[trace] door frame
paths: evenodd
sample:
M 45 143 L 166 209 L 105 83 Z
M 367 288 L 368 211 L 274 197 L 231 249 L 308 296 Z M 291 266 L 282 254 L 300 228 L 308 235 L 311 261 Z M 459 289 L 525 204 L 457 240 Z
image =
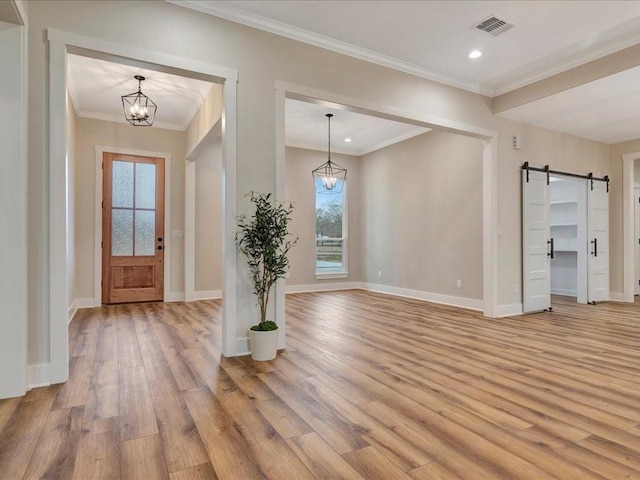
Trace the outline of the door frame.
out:
M 194 59 L 176 56 L 143 48 L 47 28 L 45 37 L 48 44 L 48 152 L 48 220 L 45 230 L 46 239 L 43 254 L 46 265 L 46 288 L 42 315 L 48 331 L 49 354 L 48 377 L 43 383 L 61 383 L 67 380 L 69 375 L 68 288 L 70 261 L 67 253 L 69 220 L 67 209 L 67 147 L 66 128 L 67 84 L 66 65 L 68 52 L 100 58 L 118 57 L 150 67 L 174 69 L 179 75 L 191 74 L 208 77 L 212 81 L 223 85 L 223 180 L 224 184 L 223 233 L 225 240 L 223 249 L 222 354 L 227 357 L 236 355 L 237 293 L 236 277 L 237 253 L 233 236 L 237 207 L 237 90 L 238 74 L 237 70 Z M 38 347 L 46 350 L 46 344 Z
M 103 172 L 102 165 L 104 153 L 114 153 L 118 154 L 160 158 L 164 158 L 164 200 L 165 204 L 164 211 L 164 254 L 163 301 L 176 301 L 180 299 L 174 299 L 170 293 L 172 233 L 169 229 L 171 222 L 171 210 L 170 206 L 171 190 L 171 176 L 172 154 L 163 152 L 155 152 L 125 148 L 95 145 L 95 176 L 94 253 L 94 306 L 100 306 L 102 302 L 102 293 L 101 282 L 103 277 L 102 266 L 102 245 L 103 233 L 102 222 Z
M 638 246 L 636 239 L 640 238 L 640 220 L 637 215 L 635 210 L 639 208 L 640 194 L 640 183 L 635 183 L 634 186 L 633 204 L 634 206 L 634 236 L 633 240 L 634 252 L 634 265 L 636 265 L 639 261 L 637 252 Z M 639 294 L 637 293 L 640 289 L 640 275 L 634 267 L 634 297 Z

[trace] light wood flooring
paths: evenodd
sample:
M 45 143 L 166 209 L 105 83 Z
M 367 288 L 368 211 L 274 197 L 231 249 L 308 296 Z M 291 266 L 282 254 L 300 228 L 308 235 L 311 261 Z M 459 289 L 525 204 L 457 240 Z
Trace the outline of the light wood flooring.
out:
M 241 479 L 303 480 L 308 479 L 466 479 L 546 480 L 640 479 L 640 305 L 606 303 L 587 307 L 555 297 L 553 312 L 493 320 L 461 309 L 355 290 L 287 296 L 287 348 L 272 362 L 252 362 L 248 357 L 224 359 L 220 354 L 220 302 L 129 305 L 81 310 L 70 326 L 71 377 L 66 384 L 31 390 L 25 397 L 0 401 L 0 476 L 1 480 L 34 479 Z

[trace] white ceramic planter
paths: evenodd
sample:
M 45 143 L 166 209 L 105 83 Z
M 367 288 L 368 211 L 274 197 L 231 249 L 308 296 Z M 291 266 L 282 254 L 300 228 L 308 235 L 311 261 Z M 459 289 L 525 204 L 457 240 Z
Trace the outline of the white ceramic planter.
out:
M 249 339 L 252 359 L 258 361 L 266 361 L 274 359 L 277 353 L 277 347 L 279 334 L 279 330 L 265 331 L 259 331 L 249 330 Z

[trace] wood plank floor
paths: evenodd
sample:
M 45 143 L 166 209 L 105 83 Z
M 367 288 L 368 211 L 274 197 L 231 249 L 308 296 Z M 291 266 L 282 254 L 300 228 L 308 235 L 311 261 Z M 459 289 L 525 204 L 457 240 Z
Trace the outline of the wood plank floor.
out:
M 49 478 L 54 479 L 192 480 L 203 479 L 390 479 L 541 480 L 640 479 L 640 304 L 606 303 L 587 307 L 556 297 L 553 312 L 490 320 L 470 311 L 355 290 L 287 296 L 288 347 L 273 362 L 253 362 L 247 357 L 226 359 L 220 356 L 220 302 L 128 305 L 81 310 L 70 326 L 71 377 L 66 384 L 31 390 L 25 397 L 0 401 L 0 480 Z

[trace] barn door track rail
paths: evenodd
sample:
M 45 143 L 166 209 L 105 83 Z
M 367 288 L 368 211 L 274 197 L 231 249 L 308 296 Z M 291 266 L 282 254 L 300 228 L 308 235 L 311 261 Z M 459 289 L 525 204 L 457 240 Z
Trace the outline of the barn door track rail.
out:
M 602 181 L 606 182 L 606 189 L 609 193 L 609 182 L 610 180 L 608 174 L 603 177 L 595 177 L 592 172 L 585 175 L 575 174 L 575 173 L 552 170 L 549 167 L 549 165 L 545 165 L 543 168 L 530 166 L 528 162 L 524 162 L 521 169 L 526 171 L 526 181 L 529 182 L 529 171 L 533 171 L 544 172 L 547 174 L 547 184 L 551 183 L 550 182 L 550 174 L 556 174 L 576 178 L 585 179 L 590 181 L 590 187 L 593 191 L 593 181 Z

